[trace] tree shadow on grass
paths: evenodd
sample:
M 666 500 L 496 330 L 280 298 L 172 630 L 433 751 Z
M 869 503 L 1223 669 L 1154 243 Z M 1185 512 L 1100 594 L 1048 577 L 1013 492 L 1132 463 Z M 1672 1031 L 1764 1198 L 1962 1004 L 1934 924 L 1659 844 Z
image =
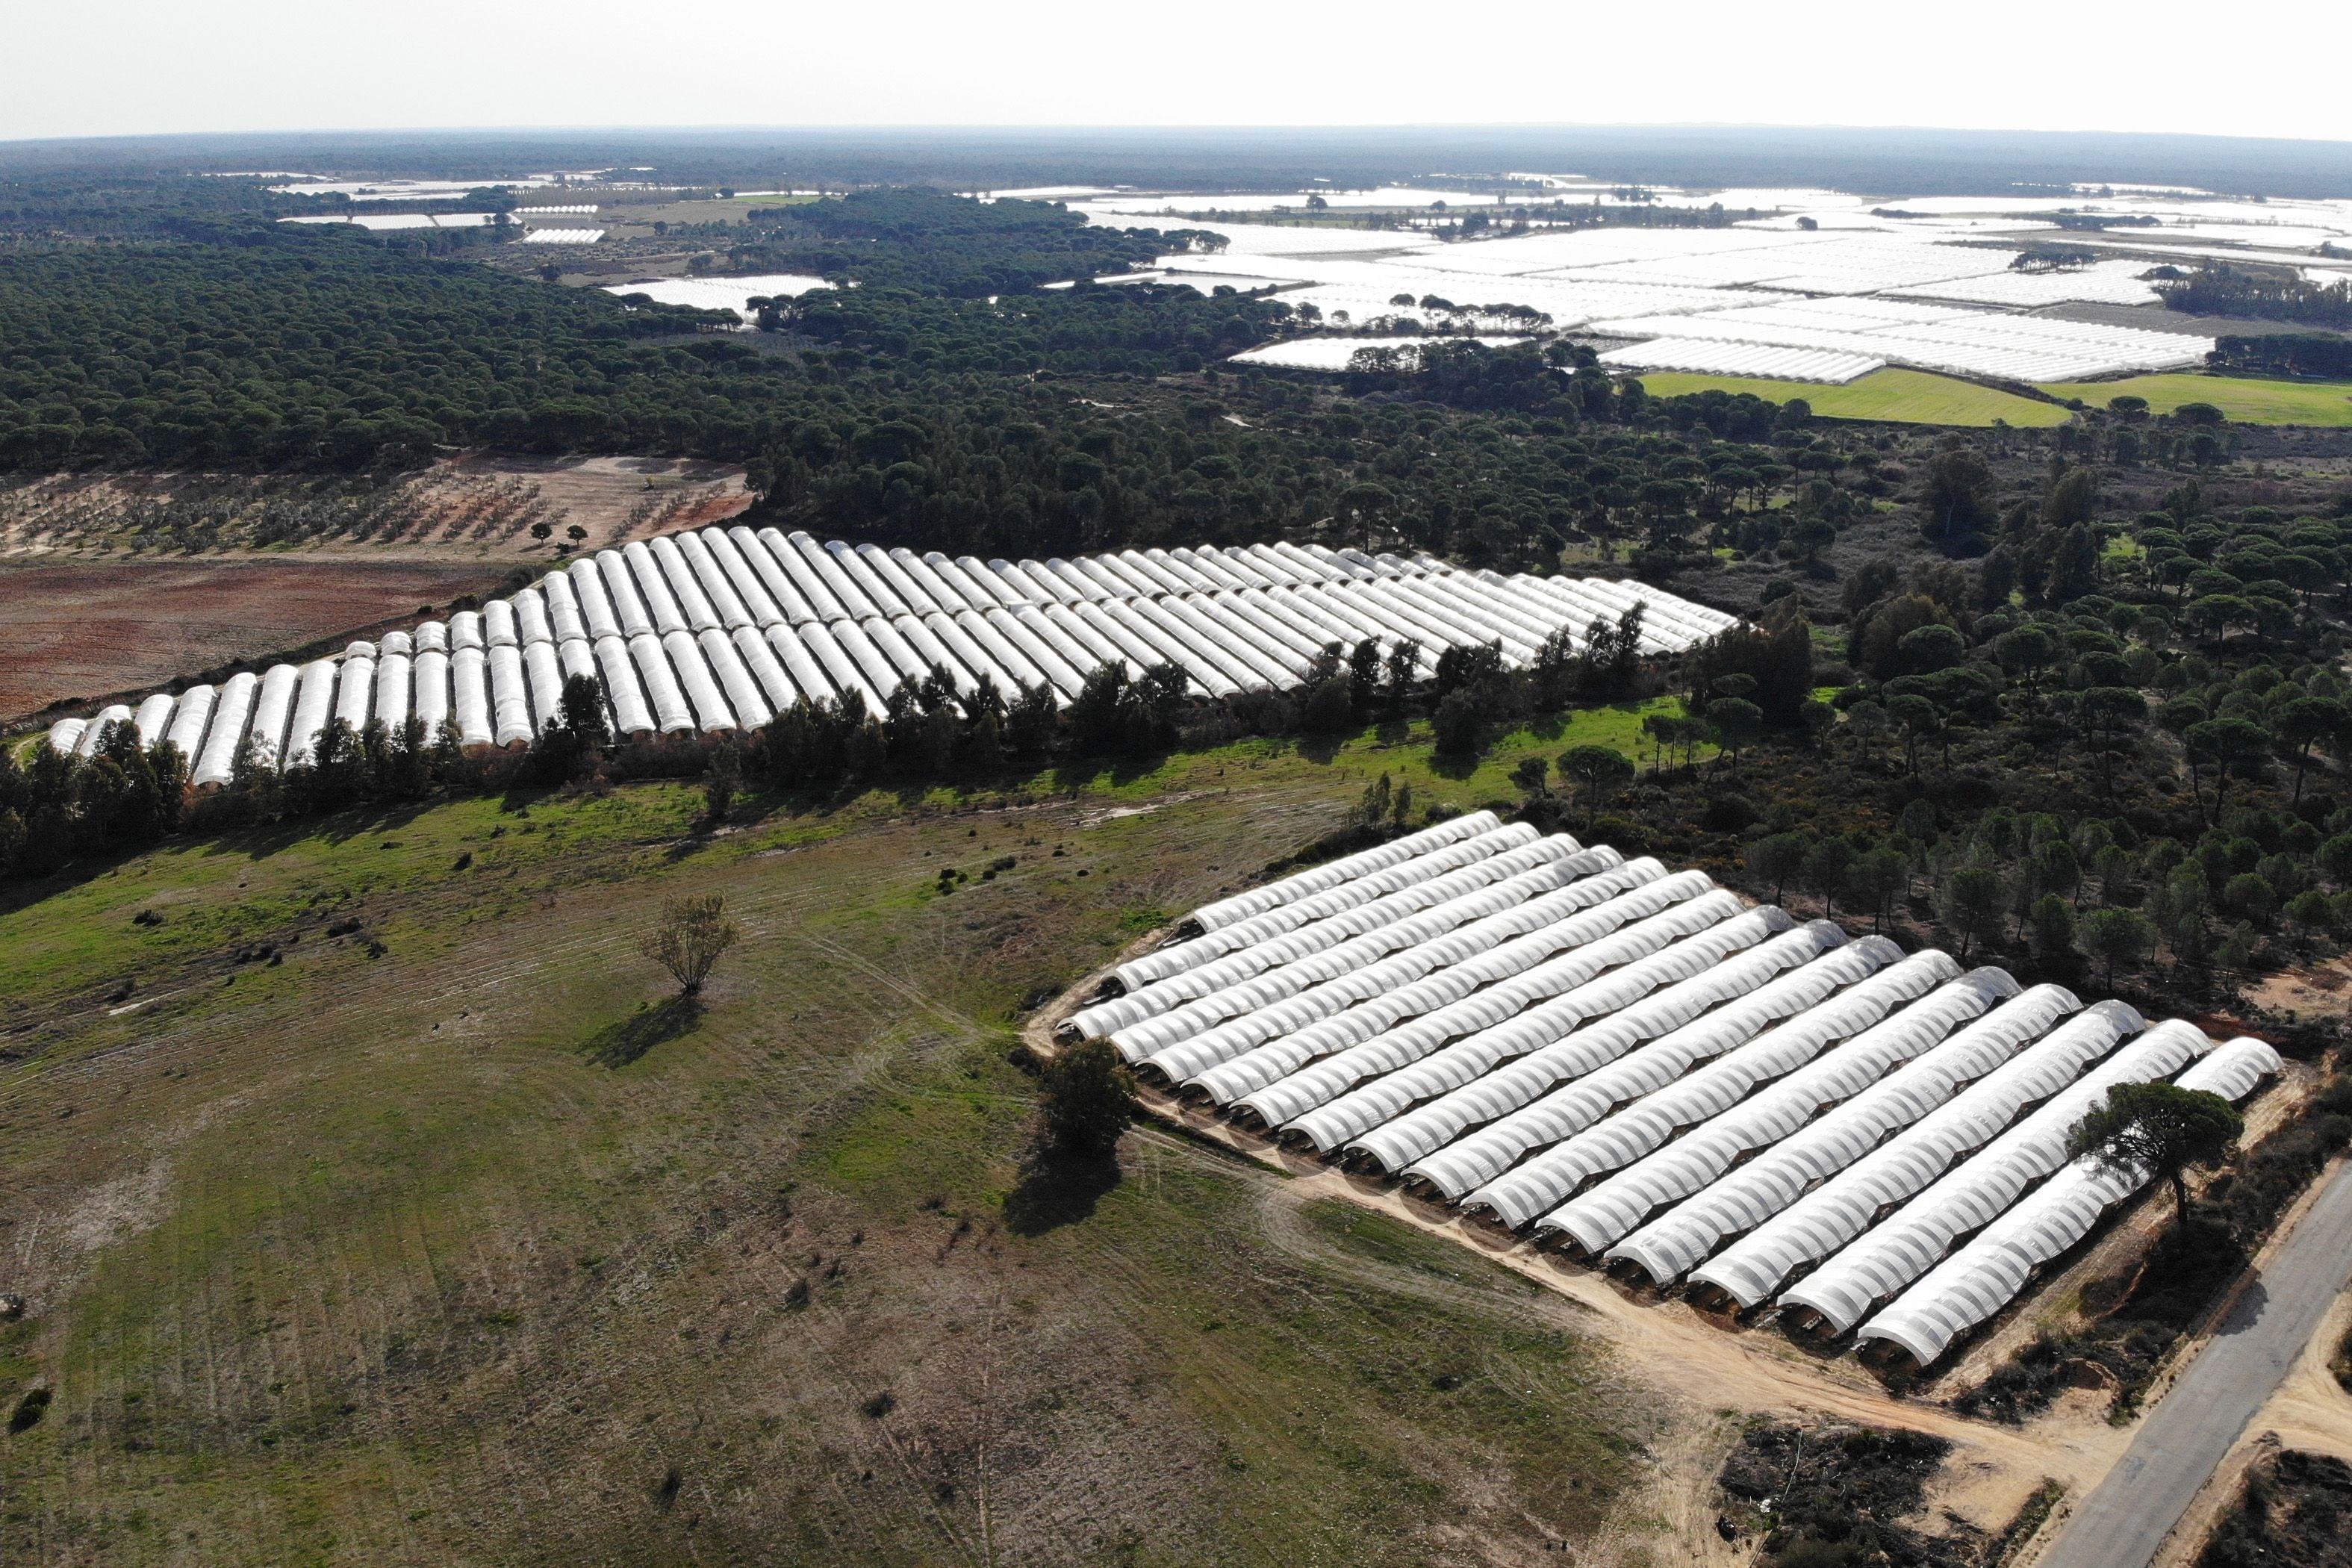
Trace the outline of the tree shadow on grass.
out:
M 700 999 L 681 994 L 640 1008 L 638 1012 L 594 1032 L 582 1043 L 581 1053 L 593 1062 L 615 1068 L 633 1063 L 656 1047 L 691 1032 L 700 1022 L 704 1009 Z
M 1024 1159 L 1019 1181 L 1003 1202 L 1006 1228 L 1022 1237 L 1035 1237 L 1091 1216 L 1099 1199 L 1119 1184 L 1121 1171 L 1115 1152 L 1101 1155 L 1070 1154 L 1036 1148 Z

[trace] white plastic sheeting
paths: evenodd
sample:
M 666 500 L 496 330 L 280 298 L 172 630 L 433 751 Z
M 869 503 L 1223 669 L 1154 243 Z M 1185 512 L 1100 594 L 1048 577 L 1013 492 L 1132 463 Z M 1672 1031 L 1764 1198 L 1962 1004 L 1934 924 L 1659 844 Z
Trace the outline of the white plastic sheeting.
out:
M 310 761 L 318 738 L 332 716 L 338 666 L 331 659 L 320 659 L 304 666 L 301 672 L 284 756 L 289 766 Z
M 374 691 L 375 651 L 373 644 L 358 640 L 348 647 L 338 671 L 332 721 L 348 726 L 355 734 L 366 728 L 373 712 Z
M 2106 1210 L 2147 1184 L 2151 1173 L 2137 1167 L 2116 1171 L 2087 1157 L 2068 1165 L 1913 1285 L 1859 1331 L 1860 1339 L 1895 1343 L 1923 1366 L 1937 1361 L 1958 1337 L 2002 1309 L 2041 1267 L 2065 1252 L 2084 1236 Z M 2177 1080 L 2179 1086 L 2239 1100 L 2282 1065 L 2276 1052 L 2264 1042 L 2242 1037 L 2229 1041 L 2189 1067 Z
M 1575 855 L 1580 846 L 1566 834 L 1540 839 L 1532 826 L 1515 825 L 1465 839 L 1370 873 L 1202 938 L 1144 956 L 1167 961 L 1150 967 L 1151 981 L 1120 982 L 1136 965 L 1115 972 L 1108 999 L 1072 1014 L 1058 1031 L 1069 1040 L 1109 1032 L 1268 969 L 1316 952 L 1476 888 Z
M 1966 1153 L 1982 1148 L 2009 1126 L 2021 1109 L 2059 1092 L 2124 1038 L 2145 1028 L 2141 1016 L 2122 1003 L 2110 1001 L 2085 1009 L 1941 1106 L 1784 1207 L 1742 1216 L 1755 1228 L 1741 1240 L 1692 1272 L 1693 1282 L 1719 1291 L 1742 1307 L 1752 1308 L 1771 1298 L 1790 1275 L 1834 1253 L 1863 1232 L 1882 1211 L 1919 1193 Z M 1989 1029 L 2008 1015 L 1998 1014 L 1971 1027 Z
M 1497 828 L 1500 821 L 1492 811 L 1481 810 L 1458 816 L 1369 849 L 1198 908 L 1177 923 L 1178 935 L 1211 931 L 1433 849 Z
M 1485 871 L 1501 858 L 1537 841 L 1534 828 L 1517 825 L 1458 838 L 1345 880 L 1337 885 L 1273 907 L 1249 918 L 1148 952 L 1114 969 L 1103 994 L 1120 997 L 1156 985 L 1295 931 L 1311 921 L 1325 921 L 1415 888 L 1464 868 L 1477 865 Z M 1574 853 L 1580 846 L 1566 834 L 1542 840 L 1549 852 L 1502 871 L 1507 876 L 1554 857 L 1549 847 L 1558 847 L 1558 854 Z M 1407 910 L 1370 916 L 1370 924 L 1399 917 Z M 1078 1029 L 1076 1036 L 1100 1031 Z
M 1782 1303 L 1806 1309 L 1836 1333 L 1853 1328 L 1875 1302 L 1894 1294 L 1934 1265 L 1956 1238 L 1987 1224 L 2009 1206 L 2026 1188 L 2063 1164 L 2066 1138 L 2075 1124 L 2118 1082 L 2144 1081 L 2168 1076 L 2211 1048 L 2211 1043 L 2190 1024 L 2170 1019 L 2139 1036 L 2066 1090 L 1928 1187 L 1781 1295 Z
M 1947 1102 L 1964 1085 L 1979 1079 L 2081 1005 L 2069 992 L 2042 984 L 2010 999 L 1843 1104 L 1707 1184 L 1659 1219 L 1633 1232 L 1605 1254 L 1611 1260 L 1633 1263 L 1661 1286 L 1681 1277 L 1727 1237 L 1745 1232 L 1788 1207 L 1806 1191 L 1864 1156 L 1893 1131 L 1911 1125 Z
M 1514 1026 L 1538 1005 L 1555 1029 L 1619 985 L 1595 988 L 1599 975 L 1616 970 L 1636 985 L 1697 961 L 1721 943 L 1699 943 L 1642 972 L 1633 967 L 1681 940 L 1734 919 L 1742 912 L 1737 897 L 1712 886 L 1702 873 L 1686 872 L 1637 883 L 1576 917 L 1572 927 L 1580 940 L 1563 952 L 1514 977 L 1403 1023 L 1268 1084 L 1237 1102 L 1240 1107 L 1318 1150 L 1328 1151 L 1522 1049 L 1542 1033 Z
M 144 700 L 133 712 L 132 721 L 139 733 L 139 743 L 142 749 L 151 747 L 163 739 L 175 703 L 174 696 L 167 693 L 155 693 Z
M 527 745 L 533 734 L 526 676 L 518 647 L 511 643 L 493 643 L 488 650 L 487 661 L 490 685 L 493 743 L 499 747 L 511 749 Z
M 134 718 L 133 710 L 126 705 L 115 704 L 104 708 L 91 720 L 75 749 L 76 754 L 86 759 L 93 755 L 103 742 L 110 729 L 115 725 L 131 723 Z
M 183 758 L 192 764 L 201 749 L 215 701 L 215 689 L 209 685 L 200 684 L 189 687 L 178 697 L 163 738 L 182 753 Z M 94 736 L 102 729 L 103 713 L 99 720 L 74 732 L 74 743 Z M 327 665 L 328 678 L 331 683 L 332 665 Z
M 445 649 L 432 648 L 416 652 L 411 662 L 413 715 L 424 725 L 426 735 L 437 742 L 450 717 L 453 697 L 449 657 Z
M 229 781 L 236 752 L 250 720 L 259 679 L 250 672 L 238 672 L 222 686 L 205 741 L 190 769 L 190 784 L 200 789 L 216 788 Z
M 1587 1173 L 1573 1136 L 1621 1107 L 1671 1084 L 1696 1065 L 1717 1059 L 1773 1021 L 1817 1006 L 1838 989 L 1866 977 L 1900 951 L 1883 938 L 1867 939 L 1845 951 L 1845 934 L 1829 921 L 1816 921 L 1759 944 L 1759 948 L 1604 1021 L 1599 1029 L 1644 1017 L 1668 1026 L 1649 1044 L 1533 1102 L 1495 1125 L 1417 1163 L 1410 1173 L 1444 1190 L 1472 1179 L 1483 1183 L 1460 1200 L 1517 1227 L 1566 1196 Z M 1504 1165 L 1534 1149 L 1546 1152 L 1506 1173 Z
M 1662 865 L 1648 858 L 1599 870 L 1506 917 L 1486 920 L 1446 940 L 1428 944 L 1428 958 L 1402 954 L 1388 962 L 1421 976 L 1245 1053 L 1192 1079 L 1188 1087 L 1221 1101 L 1232 1101 L 1334 1055 L 1348 1055 L 1377 1040 L 1385 1042 L 1379 1058 L 1398 1043 L 1400 1028 L 1496 990 L 1517 994 L 1530 974 L 1545 970 L 1538 990 L 1567 985 L 1573 977 L 1553 968 L 1626 919 L 1630 911 L 1612 907 L 1622 890 L 1647 885 L 1664 876 Z M 1598 851 L 1587 851 L 1557 869 L 1567 870 Z M 1348 1069 L 1352 1073 L 1367 1064 L 1352 1056 Z
M 1579 881 L 1573 916 L 1545 931 L 1551 949 L 1531 965 L 1486 973 L 1470 994 L 1379 1034 L 1340 1054 L 1345 1060 L 1318 1068 L 1315 1076 L 1335 1091 L 1364 1077 L 1404 1066 L 1483 1028 L 1515 1016 L 1533 1003 L 1574 990 L 1602 972 L 1738 911 L 1738 902 L 1700 898 L 1714 887 L 1701 872 L 1669 874 L 1652 858 L 1624 863 L 1609 847 L 1596 847 L 1558 858 L 1556 868 Z M 1328 1097 L 1297 1100 L 1292 1111 L 1271 1117 L 1271 1101 L 1257 1103 L 1260 1111 L 1279 1121 Z M 1483 873 L 1481 865 L 1427 884 L 1432 890 Z M 1500 865 L 1538 854 L 1555 839 L 1495 858 Z M 1370 919 L 1376 904 L 1320 924 Z M 1294 1099 L 1309 1080 L 1286 1081 L 1281 1099 Z M 1291 940 L 1303 940 L 1314 934 L 1311 927 Z M 1631 921 L 1636 928 L 1614 935 Z
M 457 727 L 461 746 L 474 752 L 495 744 L 488 682 L 487 656 L 481 647 L 459 647 L 450 658 L 453 692 L 451 721 Z
M 1404 1070 L 1414 1108 L 1352 1138 L 1350 1154 L 1387 1172 L 1409 1171 L 1444 1191 L 1451 1180 L 1445 1170 L 1419 1171 L 1413 1163 L 1474 1128 L 1482 1129 L 1534 1100 L 1555 1086 L 1614 1061 L 1638 1042 L 1675 1027 L 1706 1005 L 1688 984 L 1794 926 L 1784 911 L 1769 907 L 1724 918 L 1716 903 L 1695 903 L 1690 911 L 1670 911 L 1675 926 L 1686 919 L 1700 921 L 1689 933 L 1486 1030 L 1477 1031 Z M 1335 1104 L 1328 1115 L 1318 1112 L 1302 1119 L 1296 1129 L 1311 1140 L 1330 1134 L 1353 1107 Z M 1612 940 L 1637 952 L 1645 934 L 1637 927 Z M 1484 1170 L 1454 1185 L 1449 1196 L 1466 1191 L 1491 1172 Z M 1773 953 L 1773 969 L 1797 955 L 1785 947 Z
M 553 707 L 539 687 L 549 662 L 530 650 L 552 647 L 560 672 L 599 675 L 616 731 L 634 738 L 755 727 L 794 701 L 838 702 L 854 692 L 877 715 L 892 690 L 940 669 L 964 699 L 987 681 L 1007 700 L 1042 686 L 1058 705 L 1073 701 L 1096 668 L 1175 665 L 1190 690 L 1213 697 L 1298 686 L 1323 651 L 1371 642 L 1387 657 L 1407 640 L 1416 644 L 1415 675 L 1425 678 L 1444 648 L 1492 644 L 1511 667 L 1525 666 L 1554 634 L 1580 642 L 1595 617 L 1612 621 L 1637 602 L 1644 607 L 1643 651 L 1675 652 L 1737 624 L 1733 617 L 1643 585 L 1462 571 L 1444 562 L 1287 544 L 1131 551 L 1067 561 L 979 561 L 732 526 L 664 536 L 585 555 L 513 595 L 353 647 L 340 659 L 335 699 L 324 713 L 301 713 L 306 669 L 288 668 L 303 724 L 281 747 L 287 761 L 305 761 L 320 727 L 335 717 L 353 725 L 459 711 L 458 654 L 484 654 L 485 724 L 470 746 L 520 745 L 550 722 Z M 94 749 L 101 723 L 54 727 L 53 747 Z M 160 700 L 149 700 L 141 732 L 152 740 L 170 728 Z M 602 649 L 609 637 L 629 655 L 625 677 Z M 449 684 L 446 700 L 421 689 L 428 674 Z M 748 630 L 764 637 L 768 652 L 754 656 L 741 638 Z M 500 685 L 503 671 L 516 678 L 521 704 Z
M 1862 1004 L 1851 991 L 1806 1011 L 1683 1079 L 1625 1108 L 1590 1132 L 1552 1152 L 1579 1181 L 1607 1171 L 1618 1173 L 1539 1220 L 1538 1229 L 1563 1233 L 1588 1254 L 1599 1255 L 1663 1205 L 1680 1201 L 1730 1168 L 1741 1156 L 1780 1142 L 1827 1106 L 1848 1099 L 1932 1047 L 1953 1029 L 2018 993 L 2018 984 L 1997 968 L 1951 981 L 1893 1017 L 1862 1027 L 1886 1010 L 1874 997 Z M 1948 955 L 1930 950 L 1903 963 L 1938 978 L 1956 968 Z
M 251 726 L 256 763 L 264 767 L 275 767 L 283 757 L 285 740 L 300 672 L 295 666 L 281 664 L 271 667 L 265 674 L 257 695 Z
M 1654 861 L 1578 875 L 1586 868 L 1571 860 L 1485 888 L 1284 967 L 1108 1036 L 1123 1053 L 1180 1083 L 1276 1037 L 1321 1028 L 1327 1049 L 1351 1043 L 1411 1013 L 1409 984 L 1561 922 L 1638 879 L 1664 874 Z

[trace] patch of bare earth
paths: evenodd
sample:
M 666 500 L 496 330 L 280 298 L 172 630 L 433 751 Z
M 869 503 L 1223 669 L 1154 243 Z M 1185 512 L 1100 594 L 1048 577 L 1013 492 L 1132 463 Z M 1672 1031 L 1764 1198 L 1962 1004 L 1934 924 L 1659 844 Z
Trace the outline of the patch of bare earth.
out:
M 2289 968 L 2265 977 L 2249 991 L 2249 1001 L 2252 1005 L 2274 1013 L 2317 1016 L 2338 1016 L 2352 1009 L 2352 960 L 2338 958 L 2299 968 Z
M 279 558 L 268 560 L 200 560 L 179 563 L 118 561 L 0 565 L 0 722 L 23 718 L 60 701 L 86 701 L 142 690 L 220 665 L 254 659 L 389 621 L 414 619 L 420 606 L 495 590 L 505 574 L 485 565 Z
M 581 551 L 726 521 L 751 505 L 738 468 L 658 458 L 603 457 L 538 461 L 461 458 L 395 479 L 201 475 L 58 476 L 0 491 L 0 724 L 63 702 L 87 703 L 144 691 L 204 670 L 405 625 L 462 595 L 496 593 L 520 571 L 536 574 Z

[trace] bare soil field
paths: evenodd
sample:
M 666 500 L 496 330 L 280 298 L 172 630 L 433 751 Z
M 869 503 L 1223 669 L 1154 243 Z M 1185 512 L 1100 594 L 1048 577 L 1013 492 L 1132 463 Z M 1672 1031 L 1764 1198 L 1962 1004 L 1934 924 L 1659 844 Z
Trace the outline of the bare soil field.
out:
M 58 702 L 144 690 L 229 662 L 252 659 L 394 620 L 414 620 L 422 605 L 444 606 L 456 596 L 495 590 L 506 574 L 500 564 L 279 557 L 230 561 L 202 559 L 182 563 L 116 561 L 0 564 L 0 724 L 21 719 Z
M 460 457 L 399 476 L 268 476 L 203 474 L 59 475 L 0 490 L 0 558 L 208 557 L 262 554 L 545 565 L 572 552 L 717 522 L 751 506 L 740 468 L 656 458 L 601 456 L 541 460 Z
M 0 725 L 58 703 L 139 692 L 215 668 L 404 623 L 460 595 L 495 593 L 517 570 L 536 574 L 575 552 L 724 521 L 752 504 L 740 469 L 724 465 L 610 456 L 543 460 L 457 458 L 398 478 L 213 475 L 58 476 L 0 490 Z

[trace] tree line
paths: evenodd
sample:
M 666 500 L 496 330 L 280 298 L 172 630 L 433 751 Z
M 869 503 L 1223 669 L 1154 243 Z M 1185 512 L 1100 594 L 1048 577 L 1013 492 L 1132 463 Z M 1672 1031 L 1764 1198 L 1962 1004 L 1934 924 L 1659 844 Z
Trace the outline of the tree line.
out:
M 2287 270 L 2252 270 L 2216 261 L 2176 278 L 2158 278 L 2155 286 L 2168 309 L 2198 314 L 2245 317 L 2332 328 L 2352 327 L 2352 279 L 2328 284 L 2313 283 Z
M 518 785 L 551 788 L 640 777 L 703 776 L 717 816 L 744 786 L 817 801 L 895 784 L 972 785 L 1034 774 L 1053 762 L 1143 757 L 1259 734 L 1336 739 L 1374 722 L 1400 723 L 1435 713 L 1441 735 L 1469 730 L 1457 747 L 1472 750 L 1497 726 L 1582 700 L 1612 700 L 1629 693 L 1641 675 L 1639 612 L 1589 626 L 1587 646 L 1557 635 L 1531 670 L 1507 673 L 1495 648 L 1446 650 L 1432 681 L 1419 679 L 1416 643 L 1329 645 L 1295 691 L 1253 690 L 1205 702 L 1188 694 L 1189 679 L 1178 666 L 1097 668 L 1066 707 L 1045 686 L 1000 691 L 988 678 L 962 695 L 941 671 L 897 688 L 877 711 L 854 691 L 838 701 L 799 701 L 756 731 L 704 747 L 693 742 L 625 742 L 612 733 L 601 681 L 585 674 L 566 680 L 556 715 L 523 754 L 468 755 L 452 725 L 329 722 L 304 759 L 281 767 L 247 738 L 221 790 L 191 796 L 186 759 L 166 740 L 143 746 L 130 721 L 110 722 L 87 759 L 35 742 L 21 760 L 16 747 L 0 748 L 0 878 L 37 879 L 89 858 L 136 852 L 184 829 L 205 832 Z

